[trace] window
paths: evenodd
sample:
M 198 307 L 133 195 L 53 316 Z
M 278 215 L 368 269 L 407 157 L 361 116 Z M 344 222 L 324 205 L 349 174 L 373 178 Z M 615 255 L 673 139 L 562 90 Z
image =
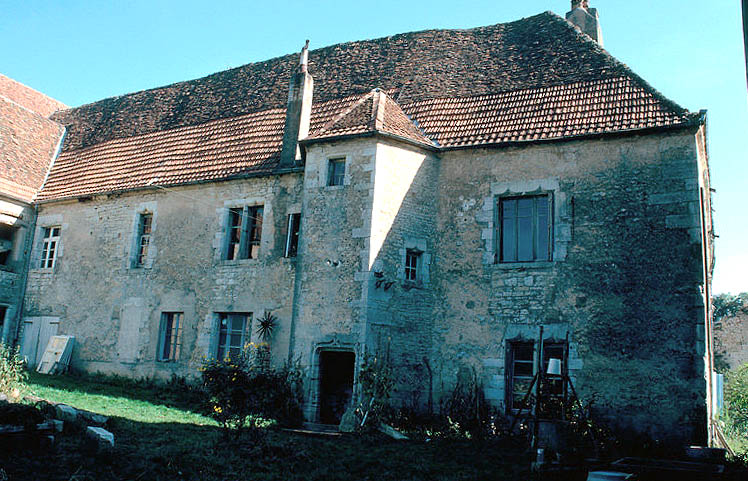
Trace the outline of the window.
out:
M 260 247 L 263 215 L 263 206 L 247 206 L 229 209 L 226 257 L 227 260 L 241 259 L 250 259 L 258 257 Z
M 345 158 L 338 158 L 329 160 L 328 175 L 328 186 L 341 186 L 344 184 L 345 170 Z
M 183 319 L 183 313 L 179 312 L 164 312 L 161 316 L 161 321 L 159 339 L 159 345 L 157 357 L 157 361 L 175 361 L 179 359 L 181 346 L 181 339 Z
M 60 226 L 54 226 L 52 227 L 47 227 L 43 229 L 42 257 L 40 267 L 44 269 L 50 269 L 54 267 L 58 252 L 60 237 Z
M 414 249 L 406 249 L 405 266 L 405 280 L 413 282 L 420 281 L 418 271 L 422 252 Z
M 499 231 L 498 240 L 498 260 L 503 263 L 520 262 L 551 261 L 551 209 L 552 199 L 549 194 L 540 195 L 498 198 L 498 225 Z
M 285 257 L 293 257 L 297 256 L 300 227 L 300 223 L 301 213 L 288 214 L 288 224 L 286 244 L 285 253 Z
M 522 401 L 526 396 L 534 378 L 537 373 L 536 364 L 537 355 L 534 342 L 520 341 L 510 343 L 508 349 L 507 390 L 506 403 L 509 410 L 532 409 L 532 400 L 522 406 Z M 544 376 L 541 391 L 542 398 L 540 415 L 545 418 L 561 418 L 563 391 L 563 382 L 561 377 L 546 375 L 549 362 L 552 358 L 561 360 L 561 368 L 564 373 L 567 356 L 565 342 L 558 342 L 544 341 L 543 352 L 543 370 Z M 534 399 L 535 391 L 534 386 L 531 395 Z M 528 400 L 533 399 L 528 396 Z
M 13 242 L 15 230 L 12 226 L 0 223 L 0 265 L 7 266 L 10 264 L 13 247 Z
M 242 351 L 247 341 L 251 318 L 251 313 L 220 313 L 218 321 L 218 334 L 217 359 L 236 358 Z
M 141 267 L 145 265 L 149 246 L 152 228 L 152 213 L 141 213 L 139 216 L 136 244 L 137 248 L 134 267 Z
M 7 312 L 7 306 L 0 305 L 0 342 L 2 342 L 3 338 L 3 334 L 5 321 L 5 317 Z

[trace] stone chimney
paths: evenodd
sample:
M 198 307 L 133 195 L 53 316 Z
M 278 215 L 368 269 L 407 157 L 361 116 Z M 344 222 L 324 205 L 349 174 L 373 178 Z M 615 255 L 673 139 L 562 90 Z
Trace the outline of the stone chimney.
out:
M 597 9 L 593 8 L 589 8 L 588 0 L 571 0 L 571 11 L 566 14 L 566 20 L 573 24 L 578 30 L 587 35 L 595 41 L 602 47 L 603 45 L 603 39 Z
M 301 51 L 299 64 L 297 72 L 293 75 L 290 83 L 282 146 L 281 157 L 279 168 L 291 168 L 301 165 L 301 153 L 297 141 L 306 137 L 309 131 L 312 104 L 313 78 L 308 72 L 308 51 L 309 39 Z

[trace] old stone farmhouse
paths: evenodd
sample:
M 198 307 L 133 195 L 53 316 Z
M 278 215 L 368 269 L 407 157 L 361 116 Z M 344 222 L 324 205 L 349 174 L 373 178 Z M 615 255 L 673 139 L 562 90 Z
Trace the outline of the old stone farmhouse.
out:
M 257 321 L 268 312 L 278 319 L 269 345 L 275 366 L 298 358 L 305 371 L 305 415 L 311 421 L 335 422 L 357 388 L 357 372 L 367 353 L 388 357 L 398 381 L 393 403 L 436 410 L 460 381 L 476 377 L 488 401 L 512 415 L 540 365 L 535 354 L 542 325 L 545 357 L 562 359 L 580 396 L 615 423 L 658 436 L 706 442 L 710 416 L 711 329 L 708 306 L 712 260 L 712 229 L 704 112 L 691 113 L 669 100 L 604 50 L 597 11 L 576 0 L 566 19 L 549 12 L 509 23 L 464 30 L 432 30 L 330 46 L 247 65 L 194 80 L 104 100 L 79 107 L 26 112 L 51 139 L 40 154 L 52 167 L 6 176 L 21 188 L 18 207 L 2 207 L 2 236 L 15 236 L 11 255 L 18 265 L 3 271 L 4 339 L 18 342 L 30 363 L 37 362 L 51 333 L 75 335 L 74 369 L 164 378 L 195 375 L 205 357 L 231 355 L 257 337 Z M 27 160 L 12 156 L 2 160 L 12 166 Z M 54 152 L 65 127 L 59 156 Z

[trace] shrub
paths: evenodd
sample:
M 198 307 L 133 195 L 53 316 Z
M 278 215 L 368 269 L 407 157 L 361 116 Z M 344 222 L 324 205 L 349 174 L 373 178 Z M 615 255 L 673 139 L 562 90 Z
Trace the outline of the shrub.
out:
M 27 374 L 25 370 L 25 364 L 19 354 L 18 348 L 13 349 L 0 341 L 0 393 L 5 393 L 11 398 L 19 398 L 26 392 L 27 388 L 26 384 Z
M 295 425 L 300 423 L 302 416 L 300 405 L 301 385 L 301 375 L 297 366 L 288 365 L 280 370 L 258 367 L 249 361 L 250 356 L 245 354 L 236 359 L 217 360 L 213 359 L 205 361 L 201 369 L 203 385 L 206 395 L 207 408 L 210 415 L 222 425 L 227 435 L 233 429 L 237 437 L 246 426 L 253 430 L 271 418 L 285 425 Z
M 390 411 L 389 400 L 394 385 L 393 370 L 385 358 L 380 356 L 374 356 L 366 354 L 359 371 L 359 384 L 361 391 L 361 403 L 358 410 L 359 415 L 372 425 L 376 424 L 384 419 Z

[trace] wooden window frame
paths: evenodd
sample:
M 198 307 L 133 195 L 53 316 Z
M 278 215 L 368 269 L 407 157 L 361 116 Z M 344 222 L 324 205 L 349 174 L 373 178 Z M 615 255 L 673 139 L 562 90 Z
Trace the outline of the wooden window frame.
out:
M 153 213 L 149 212 L 143 212 L 138 215 L 138 222 L 136 242 L 136 254 L 134 258 L 134 262 L 133 267 L 137 268 L 144 267 L 146 264 L 151 237 L 153 224 Z
M 301 213 L 292 213 L 288 215 L 286 242 L 284 256 L 288 258 L 296 257 L 298 253 L 298 246 L 300 234 Z
M 59 245 L 61 237 L 61 225 L 53 225 L 55 226 L 43 227 L 43 233 L 40 269 L 53 269 L 56 263 L 59 251 Z
M 346 157 L 337 157 L 328 159 L 328 172 L 327 185 L 328 187 L 339 186 L 343 186 L 345 182 L 346 164 Z M 337 168 L 341 166 L 341 170 Z
M 224 260 L 230 260 L 253 259 L 258 258 L 261 244 L 262 227 L 264 215 L 264 205 L 246 206 L 229 208 L 226 229 L 226 238 L 224 256 Z
M 179 360 L 181 351 L 184 314 L 183 312 L 162 312 L 159 333 L 159 340 L 157 357 L 157 361 L 162 362 L 173 362 Z
M 216 330 L 217 335 L 216 346 L 216 358 L 220 360 L 230 357 L 231 349 L 238 350 L 237 354 L 241 353 L 245 348 L 251 333 L 252 313 L 242 312 L 223 312 L 218 314 Z M 237 317 L 243 319 L 241 329 L 233 329 L 232 320 Z M 240 335 L 240 341 L 238 345 L 231 342 L 233 335 Z M 221 334 L 224 334 L 224 342 L 221 341 Z
M 544 192 L 532 194 L 504 196 L 498 197 L 496 202 L 497 212 L 497 237 L 495 258 L 497 263 L 506 264 L 515 263 L 550 262 L 553 258 L 553 211 L 553 196 L 551 192 Z M 528 241 L 521 239 L 519 223 L 522 217 L 519 213 L 519 201 L 532 198 L 531 229 L 531 258 L 522 259 L 520 254 L 521 246 L 525 246 Z M 505 210 L 509 202 L 515 202 L 515 213 L 505 218 Z M 541 231 L 544 231 L 547 244 L 544 252 L 539 244 L 541 237 Z M 508 242 L 513 243 L 513 251 L 509 256 L 505 251 L 505 247 Z M 508 234 L 505 228 L 505 221 L 512 223 L 512 232 Z M 545 216 L 545 226 L 541 225 L 541 220 Z

